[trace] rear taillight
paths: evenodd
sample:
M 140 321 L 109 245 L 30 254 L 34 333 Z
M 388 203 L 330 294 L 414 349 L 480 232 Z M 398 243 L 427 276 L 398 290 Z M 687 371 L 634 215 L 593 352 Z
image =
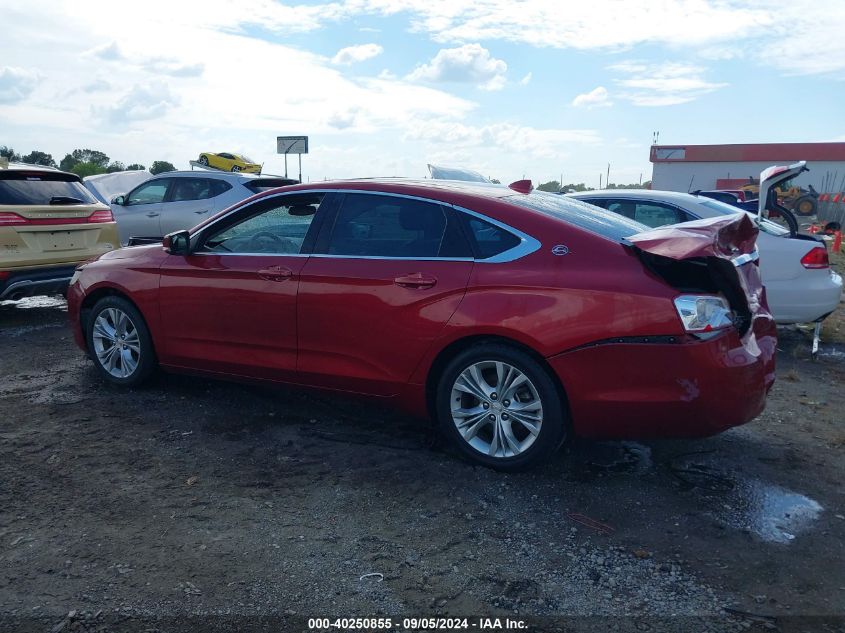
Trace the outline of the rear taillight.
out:
M 801 258 L 800 262 L 802 266 L 808 269 L 822 269 L 830 267 L 829 258 L 826 248 L 823 246 L 816 246 L 809 251 Z
M 7 212 L 2 212 L 0 215 L 0 226 L 10 226 L 26 224 L 26 219 L 19 215 L 15 213 Z
M 8 212 L 0 212 L 0 226 L 46 225 L 69 224 L 96 223 L 102 223 L 113 222 L 114 218 L 110 209 L 95 210 L 89 217 L 81 217 L 35 218 L 33 219 L 24 217 L 16 213 Z
M 92 215 L 87 218 L 87 223 L 98 223 L 113 222 L 114 218 L 111 209 L 96 210 Z
M 674 303 L 686 331 L 695 334 L 705 334 L 730 327 L 733 323 L 734 316 L 726 299 L 720 296 L 708 295 L 682 295 L 675 298 Z

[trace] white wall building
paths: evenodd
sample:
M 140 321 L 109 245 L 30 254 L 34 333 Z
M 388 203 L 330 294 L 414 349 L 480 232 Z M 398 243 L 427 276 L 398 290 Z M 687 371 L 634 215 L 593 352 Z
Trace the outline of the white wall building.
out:
M 731 189 L 747 183 L 750 176 L 759 179 L 760 172 L 767 167 L 777 164 L 783 165 L 805 160 L 810 171 L 802 174 L 794 180 L 795 184 L 805 188 L 811 184 L 820 193 L 845 191 L 845 142 L 825 143 L 729 144 L 725 145 L 655 145 L 651 147 L 650 160 L 653 164 L 652 189 L 687 192 L 692 190 Z

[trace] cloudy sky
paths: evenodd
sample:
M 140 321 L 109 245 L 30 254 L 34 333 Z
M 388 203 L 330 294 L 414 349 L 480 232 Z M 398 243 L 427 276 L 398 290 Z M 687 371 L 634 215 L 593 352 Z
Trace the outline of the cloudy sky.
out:
M 58 159 L 74 148 L 98 149 L 125 163 L 169 160 L 182 169 L 202 151 L 239 151 L 265 163 L 265 171 L 283 172 L 283 158 L 275 154 L 276 135 L 309 135 L 311 153 L 303 158 L 303 179 L 383 175 L 424 176 L 427 163 L 469 167 L 504 181 L 527 177 L 540 182 L 553 179 L 596 185 L 611 162 L 611 181 L 628 183 L 651 177 L 648 149 L 656 129 L 661 143 L 789 142 L 845 140 L 845 3 L 840 0 L 595 0 L 572 2 L 553 0 L 344 0 L 298 4 L 272 0 L 122 1 L 0 0 L 4 34 L 0 43 L 0 143 L 23 153 L 39 148 Z

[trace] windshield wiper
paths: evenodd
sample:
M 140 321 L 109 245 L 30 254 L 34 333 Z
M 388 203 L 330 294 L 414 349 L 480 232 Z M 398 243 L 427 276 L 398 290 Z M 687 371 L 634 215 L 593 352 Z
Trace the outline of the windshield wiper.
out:
M 83 204 L 86 202 L 83 200 L 75 197 L 67 196 L 54 196 L 50 198 L 49 203 L 50 205 L 73 204 Z

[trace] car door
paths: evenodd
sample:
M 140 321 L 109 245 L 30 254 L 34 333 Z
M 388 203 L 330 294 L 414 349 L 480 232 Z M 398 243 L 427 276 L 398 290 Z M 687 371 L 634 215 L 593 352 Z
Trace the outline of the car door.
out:
M 296 302 L 301 270 L 307 260 L 319 218 L 323 194 L 296 193 L 262 198 L 209 224 L 192 237 L 192 253 L 186 256 L 170 255 L 161 266 L 159 297 L 163 332 L 163 346 L 159 352 L 163 364 L 251 377 L 287 381 L 294 379 L 296 370 L 297 325 Z
M 163 203 L 173 178 L 157 178 L 143 183 L 124 196 L 123 205 L 112 205 L 113 212 L 117 223 L 121 243 L 125 245 L 131 237 L 161 237 L 160 219 Z
M 408 381 L 418 362 L 453 314 L 464 295 L 473 264 L 471 253 L 452 209 L 433 202 L 401 196 L 348 192 L 338 202 L 338 211 L 324 223 L 313 254 L 302 269 L 297 310 L 299 338 L 298 368 L 302 382 L 341 390 L 390 396 Z
M 175 231 L 192 228 L 210 216 L 214 207 L 213 198 L 220 187 L 216 183 L 227 184 L 220 181 L 199 177 L 179 177 L 173 179 L 173 183 L 162 206 L 160 221 L 161 234 L 165 235 Z

